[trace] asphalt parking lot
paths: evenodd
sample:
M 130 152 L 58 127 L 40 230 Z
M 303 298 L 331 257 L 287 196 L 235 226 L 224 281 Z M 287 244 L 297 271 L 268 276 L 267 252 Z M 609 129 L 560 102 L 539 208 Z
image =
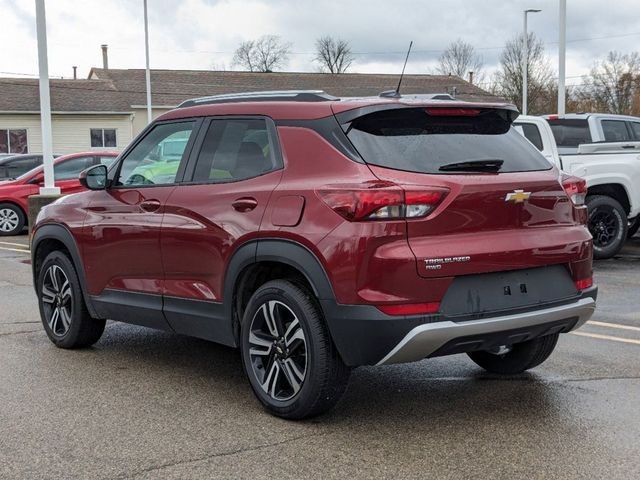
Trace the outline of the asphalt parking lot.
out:
M 618 258 L 595 263 L 595 278 L 601 290 L 595 318 L 576 333 L 563 335 L 551 359 L 528 374 L 503 379 L 484 373 L 463 355 L 422 361 L 414 364 L 354 370 L 348 392 L 333 412 L 312 421 L 295 423 L 273 418 L 260 408 L 242 374 L 238 352 L 203 341 L 111 322 L 96 347 L 78 352 L 55 349 L 42 330 L 32 286 L 26 236 L 0 238 L 0 477 L 5 478 L 414 478 L 638 478 L 640 462 L 640 237 L 629 242 Z

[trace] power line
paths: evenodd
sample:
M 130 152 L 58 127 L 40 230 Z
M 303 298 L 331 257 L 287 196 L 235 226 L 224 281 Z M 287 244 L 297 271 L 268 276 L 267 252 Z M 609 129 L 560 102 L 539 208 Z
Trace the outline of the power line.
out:
M 0 71 L 0 74 L 7 75 L 27 76 L 30 77 L 38 77 L 38 74 L 29 73 L 13 72 Z

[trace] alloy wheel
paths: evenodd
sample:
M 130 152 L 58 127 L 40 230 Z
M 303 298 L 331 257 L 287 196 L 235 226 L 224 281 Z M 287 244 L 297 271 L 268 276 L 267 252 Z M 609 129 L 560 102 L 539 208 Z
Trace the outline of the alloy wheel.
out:
M 619 229 L 619 220 L 612 209 L 604 208 L 597 208 L 589 218 L 589 230 L 593 237 L 594 245 L 601 248 L 606 247 L 615 241 L 617 233 Z
M 19 223 L 19 217 L 17 213 L 13 210 L 9 208 L 0 209 L 0 231 L 6 232 L 10 232 L 16 229 Z
M 306 338 L 301 324 L 298 318 L 290 308 L 280 301 L 271 300 L 264 303 L 256 312 L 251 323 L 249 335 L 249 355 L 253 372 L 263 391 L 272 398 L 279 401 L 291 400 L 300 390 L 307 375 L 308 353 Z
M 71 323 L 73 303 L 73 295 L 68 278 L 62 268 L 57 265 L 51 265 L 47 270 L 44 276 L 41 291 L 41 299 L 43 303 L 45 317 L 47 324 L 54 335 L 60 337 L 64 336 L 69 330 Z

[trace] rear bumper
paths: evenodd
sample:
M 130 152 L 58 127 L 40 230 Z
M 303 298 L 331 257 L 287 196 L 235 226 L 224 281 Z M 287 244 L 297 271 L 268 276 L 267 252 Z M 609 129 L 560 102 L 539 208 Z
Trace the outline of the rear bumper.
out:
M 417 361 L 425 358 L 493 348 L 497 346 L 512 344 L 555 333 L 564 333 L 580 327 L 591 317 L 595 309 L 598 287 L 592 287 L 575 298 L 561 304 L 542 306 L 524 311 L 506 312 L 480 319 L 459 321 L 443 318 L 438 315 L 415 317 L 388 317 L 374 307 L 366 306 L 348 306 L 322 303 L 333 339 L 344 361 L 350 366 L 375 364 L 379 365 Z
M 409 362 L 420 360 L 426 357 L 476 350 L 481 350 L 500 345 L 507 345 L 546 335 L 570 331 L 583 325 L 592 315 L 595 309 L 595 299 L 588 297 L 571 304 L 528 312 L 460 323 L 448 321 L 422 325 L 413 329 L 383 358 L 377 363 L 378 365 Z

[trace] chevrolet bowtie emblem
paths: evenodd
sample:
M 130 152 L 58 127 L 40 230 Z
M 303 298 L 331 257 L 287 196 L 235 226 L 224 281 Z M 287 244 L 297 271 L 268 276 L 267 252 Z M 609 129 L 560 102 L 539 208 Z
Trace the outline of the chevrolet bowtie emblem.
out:
M 528 200 L 531 194 L 531 192 L 526 192 L 522 190 L 514 190 L 514 192 L 508 193 L 507 194 L 505 198 L 505 201 L 517 203 L 522 203 L 527 200 Z

